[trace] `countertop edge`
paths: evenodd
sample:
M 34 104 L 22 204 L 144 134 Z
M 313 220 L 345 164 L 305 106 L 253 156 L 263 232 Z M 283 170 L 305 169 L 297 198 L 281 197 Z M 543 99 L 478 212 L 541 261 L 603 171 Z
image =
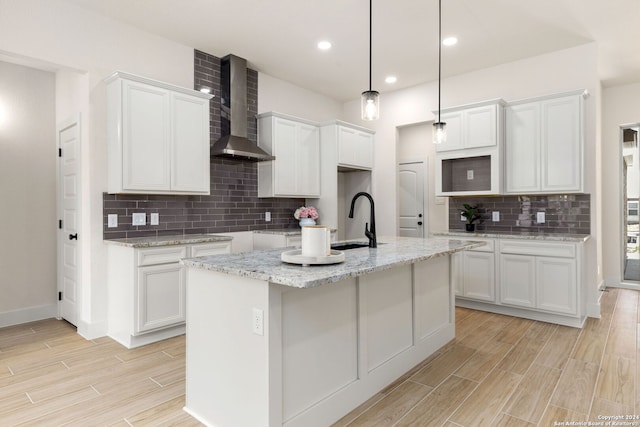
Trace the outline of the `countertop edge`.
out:
M 582 243 L 588 241 L 591 237 L 591 235 L 579 234 L 543 234 L 539 233 L 533 234 L 515 234 L 483 232 L 478 232 L 470 233 L 462 231 L 439 231 L 430 233 L 433 237 L 465 237 L 470 239 L 477 238 L 511 239 L 548 241 L 571 242 Z
M 310 288 L 321 285 L 332 283 L 346 279 L 389 269 L 396 267 L 410 264 L 449 255 L 466 250 L 486 245 L 486 242 L 478 241 L 440 238 L 435 240 L 446 240 L 458 242 L 461 246 L 424 254 L 418 254 L 396 255 L 396 259 L 390 262 L 374 266 L 359 267 L 355 270 L 347 271 L 316 279 L 302 280 L 295 278 L 289 279 L 253 269 L 237 269 L 231 268 L 226 265 L 214 264 L 209 261 L 210 257 L 189 258 L 181 260 L 181 264 L 191 268 L 196 268 L 235 276 L 244 277 L 296 288 Z M 264 254 L 279 256 L 283 248 L 258 251 Z M 301 266 L 297 268 L 310 268 Z
M 102 241 L 106 244 L 125 247 L 138 248 L 159 247 L 166 246 L 220 242 L 229 241 L 233 240 L 233 237 L 220 235 L 203 235 L 197 234 L 192 236 L 188 235 L 163 236 L 155 237 L 148 237 L 125 239 L 106 239 Z

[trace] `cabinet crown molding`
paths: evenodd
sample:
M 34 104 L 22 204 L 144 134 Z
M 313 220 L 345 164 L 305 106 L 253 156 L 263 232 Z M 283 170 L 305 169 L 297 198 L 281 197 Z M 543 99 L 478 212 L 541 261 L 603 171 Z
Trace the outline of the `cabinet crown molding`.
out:
M 125 79 L 158 87 L 176 92 L 198 97 L 204 99 L 210 99 L 215 96 L 212 94 L 206 94 L 202 92 L 160 81 L 144 77 L 130 73 L 117 70 L 103 81 L 107 84 L 119 78 Z

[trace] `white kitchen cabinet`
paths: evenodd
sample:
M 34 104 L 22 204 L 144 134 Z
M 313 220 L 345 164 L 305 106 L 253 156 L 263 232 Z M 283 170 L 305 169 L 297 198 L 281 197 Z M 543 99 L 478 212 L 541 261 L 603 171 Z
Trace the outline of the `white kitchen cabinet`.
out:
M 373 144 L 374 138 L 373 133 L 342 123 L 344 124 L 336 124 L 338 149 L 338 166 L 343 167 L 369 170 L 373 168 L 373 152 L 374 148 Z
M 536 262 L 535 257 L 527 255 L 500 254 L 500 270 L 501 274 L 500 287 L 500 299 L 501 303 L 515 306 L 531 308 L 535 308 L 535 270 Z
M 116 72 L 106 80 L 107 88 L 108 187 L 108 193 L 183 194 L 210 194 L 209 171 L 209 103 L 210 95 L 121 72 Z
M 536 284 L 537 308 L 560 313 L 572 314 L 576 314 L 577 310 L 577 279 L 576 260 L 559 258 L 536 257 Z
M 191 257 L 230 253 L 231 249 L 231 241 L 214 242 L 141 248 L 108 244 L 108 269 L 107 273 L 108 291 L 108 335 L 128 348 L 132 348 L 184 333 L 186 287 L 186 270 L 180 263 L 180 259 Z
M 500 252 L 501 274 L 500 282 L 501 290 L 501 302 L 505 304 L 531 308 L 559 314 L 576 315 L 578 303 L 578 266 L 580 262 L 579 251 L 575 243 L 528 242 L 524 241 L 505 240 L 500 242 Z
M 505 167 L 505 192 L 513 194 L 583 192 L 583 91 L 568 94 L 558 95 L 510 104 L 506 110 Z
M 452 259 L 452 274 L 453 286 L 456 291 L 456 296 L 464 298 L 490 302 L 495 302 L 496 298 L 495 291 L 495 257 L 494 250 L 495 244 L 494 240 L 487 240 L 474 238 L 473 240 L 478 240 L 485 241 L 487 245 L 456 254 Z
M 271 112 L 258 115 L 258 145 L 267 152 L 275 156 L 275 160 L 258 163 L 258 197 L 320 197 L 320 151 L 319 128 L 315 123 L 293 117 Z
M 135 296 L 137 300 L 136 315 L 136 322 L 133 331 L 135 335 L 160 328 L 182 324 L 186 320 L 185 307 L 185 296 L 186 292 L 185 285 L 185 271 L 179 263 L 174 263 L 139 267 L 137 275 Z
M 447 138 L 445 142 L 436 146 L 436 163 L 435 168 L 436 196 L 498 195 L 503 191 L 502 180 L 503 169 L 502 162 L 504 131 L 503 109 L 504 101 L 500 100 L 491 100 L 480 103 L 444 110 L 441 115 L 441 120 L 445 122 L 447 127 Z
M 441 113 L 441 121 L 446 122 L 447 137 L 446 141 L 436 146 L 436 152 L 440 152 L 487 147 L 492 147 L 498 145 L 501 131 L 500 127 L 502 122 L 501 118 L 503 107 L 503 100 L 493 100 L 485 103 L 443 110 Z

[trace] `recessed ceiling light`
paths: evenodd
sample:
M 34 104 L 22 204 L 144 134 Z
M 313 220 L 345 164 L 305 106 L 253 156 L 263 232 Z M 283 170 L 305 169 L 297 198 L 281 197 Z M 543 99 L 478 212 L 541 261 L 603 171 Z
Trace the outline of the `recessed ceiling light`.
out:
M 442 44 L 445 46 L 452 46 L 458 43 L 458 41 L 457 37 L 455 37 L 451 36 L 453 37 L 448 37 L 444 39 L 443 38 Z
M 317 47 L 322 50 L 326 50 L 330 49 L 332 45 L 331 42 L 327 41 L 320 41 L 319 43 L 318 41 Z
M 397 81 L 397 77 L 395 76 L 389 76 L 385 78 L 385 82 L 391 84 L 396 83 Z

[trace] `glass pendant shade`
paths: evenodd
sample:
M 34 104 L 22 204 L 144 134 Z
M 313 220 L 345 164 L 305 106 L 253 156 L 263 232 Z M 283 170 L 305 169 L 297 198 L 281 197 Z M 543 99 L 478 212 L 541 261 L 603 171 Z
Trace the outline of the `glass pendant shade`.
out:
M 362 93 L 361 100 L 361 116 L 362 120 L 368 121 L 377 120 L 379 117 L 379 92 L 371 90 Z
M 441 144 L 446 141 L 446 123 L 444 122 L 435 122 L 433 125 L 433 143 L 436 144 Z

